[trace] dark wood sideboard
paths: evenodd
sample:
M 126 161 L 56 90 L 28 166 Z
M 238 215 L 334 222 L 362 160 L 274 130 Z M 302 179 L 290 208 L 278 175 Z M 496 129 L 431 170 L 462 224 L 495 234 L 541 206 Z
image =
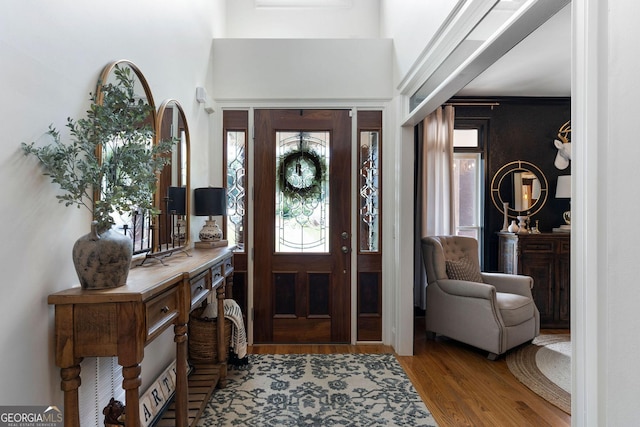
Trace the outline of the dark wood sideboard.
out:
M 56 364 L 60 367 L 61 387 L 64 392 L 64 427 L 79 427 L 78 389 L 80 385 L 80 362 L 86 357 L 117 356 L 118 362 L 123 368 L 123 384 L 126 400 L 126 427 L 140 427 L 139 399 L 141 380 L 141 365 L 145 346 L 172 325 L 176 347 L 176 382 L 174 400 L 157 424 L 184 427 L 196 424 L 213 389 L 226 383 L 226 354 L 219 352 L 217 363 L 195 369 L 187 378 L 187 325 L 190 312 L 210 297 L 218 303 L 218 313 L 223 313 L 223 299 L 231 294 L 233 267 L 232 248 L 225 247 L 212 249 L 194 249 L 184 253 L 176 253 L 160 262 L 152 262 L 131 269 L 125 286 L 102 290 L 87 290 L 76 287 L 49 295 L 48 302 L 55 306 L 55 350 Z M 224 322 L 217 322 L 217 336 L 218 348 L 224 348 Z M 189 386 L 195 375 L 198 388 Z
M 562 233 L 519 234 L 499 232 L 499 251 L 498 266 L 500 271 L 511 274 L 521 274 L 533 277 L 534 283 L 532 291 L 534 299 L 540 313 L 541 328 L 570 328 L 570 233 Z

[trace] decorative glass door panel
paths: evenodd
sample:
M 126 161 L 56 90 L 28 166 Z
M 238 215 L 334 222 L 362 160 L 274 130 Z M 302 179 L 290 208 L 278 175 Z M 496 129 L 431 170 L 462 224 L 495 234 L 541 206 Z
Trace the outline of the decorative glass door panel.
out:
M 379 160 L 379 131 L 364 131 L 360 133 L 360 207 L 360 251 L 365 252 L 379 252 L 379 177 L 380 173 Z
M 276 230 L 275 253 L 329 252 L 329 182 L 327 174 L 329 167 L 329 132 L 301 132 L 276 132 L 276 190 L 275 195 L 276 213 L 275 224 Z

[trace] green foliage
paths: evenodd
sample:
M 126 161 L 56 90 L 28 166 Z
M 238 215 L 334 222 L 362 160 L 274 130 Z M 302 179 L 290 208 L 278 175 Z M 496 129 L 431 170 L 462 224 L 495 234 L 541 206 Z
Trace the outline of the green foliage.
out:
M 108 230 L 114 223 L 112 212 L 122 213 L 137 210 L 150 211 L 153 215 L 158 213 L 153 204 L 153 195 L 156 189 L 157 175 L 170 159 L 169 153 L 177 141 L 172 139 L 153 144 L 153 129 L 149 122 L 153 116 L 153 108 L 143 99 L 136 99 L 134 90 L 135 80 L 129 67 L 120 68 L 115 66 L 116 84 L 106 84 L 101 87 L 103 96 L 101 105 L 97 101 L 97 95 L 91 94 L 91 105 L 84 118 L 76 120 L 68 118 L 66 126 L 70 130 L 71 140 L 68 144 L 62 143 L 59 131 L 51 125 L 47 133 L 53 138 L 53 143 L 43 147 L 35 147 L 33 142 L 29 144 L 21 143 L 25 155 L 35 155 L 43 166 L 45 175 L 50 176 L 53 183 L 58 184 L 65 193 L 56 197 L 67 206 L 84 207 L 92 211 L 100 232 Z

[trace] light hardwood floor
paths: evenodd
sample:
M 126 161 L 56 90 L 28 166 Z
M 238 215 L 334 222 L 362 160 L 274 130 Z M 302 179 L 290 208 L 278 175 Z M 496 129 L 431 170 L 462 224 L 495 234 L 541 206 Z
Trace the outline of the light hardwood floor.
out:
M 440 426 L 507 427 L 543 426 L 562 427 L 571 425 L 571 417 L 535 394 L 517 380 L 509 371 L 503 356 L 496 361 L 488 361 L 485 353 L 460 343 L 443 338 L 432 341 L 426 340 L 422 318 L 416 318 L 414 356 L 397 356 L 411 381 Z M 256 345 L 249 348 L 249 353 L 264 354 L 315 353 L 384 353 L 393 351 L 391 347 L 380 345 Z M 567 333 L 567 330 L 545 330 L 544 333 Z

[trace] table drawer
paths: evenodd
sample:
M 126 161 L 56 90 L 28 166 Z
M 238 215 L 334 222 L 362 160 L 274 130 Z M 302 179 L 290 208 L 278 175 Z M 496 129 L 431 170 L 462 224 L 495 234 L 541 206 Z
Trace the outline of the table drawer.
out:
M 147 341 L 152 340 L 177 318 L 178 314 L 179 301 L 178 294 L 178 287 L 173 288 L 153 298 L 145 303 L 147 331 Z
M 211 271 L 207 270 L 194 277 L 190 281 L 190 286 L 191 306 L 192 308 L 200 302 L 204 300 L 208 294 L 211 288 L 211 277 L 210 272 Z
M 218 264 L 211 268 L 212 280 L 212 287 L 214 288 L 218 286 L 224 279 L 223 272 L 223 264 L 221 263 L 222 264 Z
M 232 273 L 234 269 L 233 260 L 233 256 L 228 258 L 224 261 L 224 276 L 227 277 Z

